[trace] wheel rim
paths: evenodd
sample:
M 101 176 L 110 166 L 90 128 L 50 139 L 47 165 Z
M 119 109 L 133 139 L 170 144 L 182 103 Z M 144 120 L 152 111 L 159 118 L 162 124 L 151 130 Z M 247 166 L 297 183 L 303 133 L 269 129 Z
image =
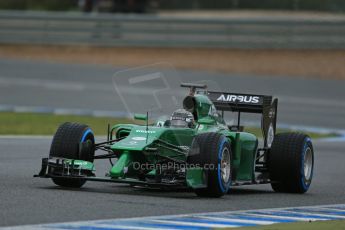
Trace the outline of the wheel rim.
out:
M 310 147 L 308 147 L 305 152 L 304 157 L 304 176 L 306 181 L 310 181 L 312 176 L 313 159 L 313 156 L 312 151 Z
M 225 184 L 226 183 L 229 181 L 230 177 L 231 166 L 230 159 L 230 154 L 228 148 L 224 148 L 222 152 L 221 167 L 221 174 L 222 180 Z

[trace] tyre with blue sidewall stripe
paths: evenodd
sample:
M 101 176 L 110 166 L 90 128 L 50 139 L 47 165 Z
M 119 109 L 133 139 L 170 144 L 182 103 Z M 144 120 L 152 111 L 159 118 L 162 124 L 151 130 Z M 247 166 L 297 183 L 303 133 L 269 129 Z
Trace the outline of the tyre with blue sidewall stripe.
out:
M 304 193 L 308 191 L 312 181 L 314 168 L 314 152 L 312 142 L 309 136 L 301 133 L 282 133 L 275 136 L 272 146 L 269 152 L 268 161 L 268 165 L 272 189 L 277 192 L 298 193 Z
M 65 158 L 69 159 L 82 160 L 93 162 L 94 158 L 94 150 L 93 146 L 95 142 L 94 135 L 91 129 L 87 125 L 76 123 L 66 122 L 59 126 L 53 138 L 51 145 L 49 157 L 54 157 Z M 52 178 L 53 182 L 59 186 L 68 187 L 79 188 L 85 184 L 86 180 L 82 179 L 55 178 L 54 178 Z
M 198 196 L 207 197 L 220 197 L 227 193 L 230 187 L 231 182 L 232 170 L 232 156 L 230 143 L 228 138 L 221 134 L 217 133 L 204 133 L 198 135 L 194 137 L 187 161 L 191 165 L 199 165 L 204 168 L 204 171 L 206 183 L 206 188 L 201 188 L 193 190 Z

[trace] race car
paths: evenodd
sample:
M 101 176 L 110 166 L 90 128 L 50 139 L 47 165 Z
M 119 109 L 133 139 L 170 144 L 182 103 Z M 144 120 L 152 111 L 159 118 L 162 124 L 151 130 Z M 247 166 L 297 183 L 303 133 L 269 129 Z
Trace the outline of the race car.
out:
M 269 96 L 209 91 L 206 85 L 186 83 L 181 83 L 182 87 L 189 88 L 189 92 L 182 102 L 183 108 L 176 110 L 169 119 L 151 122 L 147 114 L 134 114 L 135 119 L 144 121 L 145 124 L 119 124 L 108 126 L 107 141 L 96 143 L 92 129 L 86 125 L 82 124 L 66 122 L 58 128 L 53 138 L 48 159 L 43 157 L 41 170 L 36 177 L 51 178 L 56 185 L 67 187 L 80 188 L 88 181 L 94 181 L 120 183 L 126 183 L 132 186 L 167 188 L 190 188 L 200 197 L 220 197 L 227 193 L 232 186 L 270 183 L 275 192 L 304 193 L 309 189 L 313 177 L 314 157 L 313 145 L 310 137 L 301 133 L 276 133 L 278 99 Z M 245 132 L 241 122 L 241 113 L 254 113 L 261 114 L 261 119 L 263 138 L 261 139 L 250 133 Z M 110 159 L 110 168 L 105 177 L 99 177 L 95 175 L 94 161 L 101 159 Z M 228 125 L 224 120 L 224 112 L 234 112 L 238 113 L 236 125 Z M 105 154 L 95 155 L 95 150 L 103 150 Z

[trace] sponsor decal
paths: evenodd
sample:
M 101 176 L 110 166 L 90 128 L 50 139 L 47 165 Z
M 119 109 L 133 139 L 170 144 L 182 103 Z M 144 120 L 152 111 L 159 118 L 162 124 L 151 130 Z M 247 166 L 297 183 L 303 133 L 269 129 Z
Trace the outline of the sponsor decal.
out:
M 258 102 L 259 104 L 260 98 L 259 96 L 252 96 L 234 95 L 231 94 L 227 95 L 223 94 L 217 98 L 217 101 L 231 102 L 250 103 L 257 104 Z
M 86 165 L 88 164 L 88 162 L 82 161 L 74 161 L 75 166 L 76 165 L 81 165 L 79 166 Z
M 273 108 L 271 108 L 269 112 L 268 116 L 271 120 L 274 116 L 275 118 L 275 109 Z
M 147 139 L 144 137 L 133 137 L 132 140 L 139 141 L 144 141 Z
M 156 133 L 156 131 L 148 130 L 136 130 L 137 133 L 152 133 L 150 134 Z
M 271 148 L 274 138 L 274 129 L 272 123 L 271 123 L 268 130 L 267 137 L 267 145 L 270 149 Z

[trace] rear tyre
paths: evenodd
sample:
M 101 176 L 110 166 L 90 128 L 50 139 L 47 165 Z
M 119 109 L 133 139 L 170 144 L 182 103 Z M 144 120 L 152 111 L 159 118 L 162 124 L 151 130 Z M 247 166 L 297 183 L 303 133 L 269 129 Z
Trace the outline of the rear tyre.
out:
M 269 155 L 268 164 L 272 189 L 277 192 L 298 193 L 304 193 L 308 191 L 313 177 L 314 159 L 314 153 L 312 143 L 310 137 L 304 134 L 298 133 L 282 133 L 275 136 Z
M 63 158 L 79 160 L 83 160 L 93 162 L 94 158 L 94 151 L 93 146 L 95 142 L 93 133 L 91 129 L 86 125 L 75 123 L 66 122 L 59 127 L 54 136 L 52 142 L 49 157 L 59 157 Z M 53 182 L 57 185 L 65 187 L 79 188 L 85 184 L 86 180 L 84 179 L 53 178 L 52 177 Z
M 203 197 L 220 197 L 227 193 L 230 187 L 231 182 L 232 168 L 232 156 L 230 144 L 228 139 L 223 135 L 216 133 L 205 133 L 195 136 L 194 138 L 188 158 L 188 164 L 199 165 L 204 168 L 205 173 L 206 185 L 207 187 L 194 190 L 197 195 Z

